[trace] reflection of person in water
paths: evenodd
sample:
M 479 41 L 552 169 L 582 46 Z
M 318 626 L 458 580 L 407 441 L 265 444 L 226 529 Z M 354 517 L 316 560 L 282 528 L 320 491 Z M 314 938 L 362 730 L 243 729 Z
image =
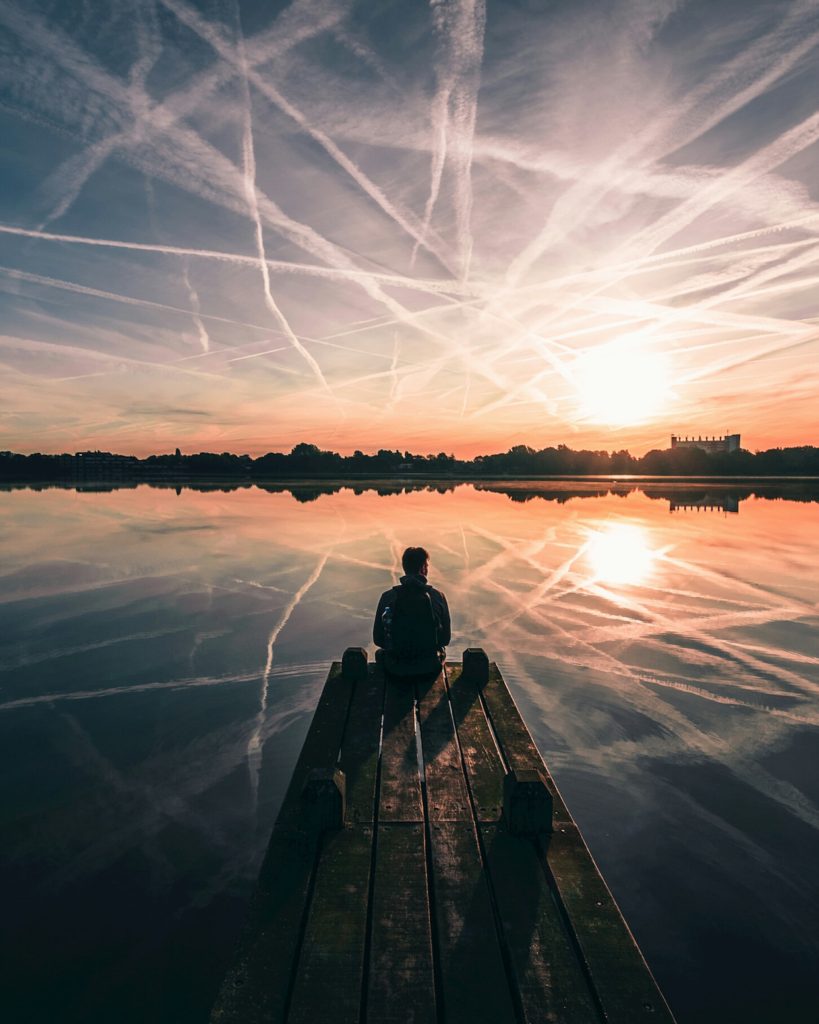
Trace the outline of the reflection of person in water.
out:
M 388 671 L 396 675 L 419 675 L 439 670 L 445 658 L 445 647 L 451 640 L 451 627 L 449 610 L 444 594 L 428 583 L 429 555 L 423 547 L 409 547 L 403 552 L 402 563 L 405 575 L 401 577 L 400 584 L 383 593 L 378 603 L 373 630 L 374 643 L 380 648 L 379 656 Z

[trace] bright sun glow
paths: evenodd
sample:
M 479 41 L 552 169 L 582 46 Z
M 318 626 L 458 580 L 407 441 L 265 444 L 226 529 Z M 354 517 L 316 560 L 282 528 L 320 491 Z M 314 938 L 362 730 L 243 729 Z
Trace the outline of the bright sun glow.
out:
M 599 532 L 592 536 L 587 549 L 587 556 L 593 570 L 595 580 L 611 584 L 630 585 L 643 584 L 653 569 L 656 553 L 650 546 L 645 531 L 636 525 L 618 523 L 607 525 Z
M 665 410 L 671 394 L 671 375 L 668 357 L 635 339 L 623 339 L 580 353 L 574 368 L 574 380 L 582 416 L 590 421 L 612 425 L 634 425 L 650 420 Z

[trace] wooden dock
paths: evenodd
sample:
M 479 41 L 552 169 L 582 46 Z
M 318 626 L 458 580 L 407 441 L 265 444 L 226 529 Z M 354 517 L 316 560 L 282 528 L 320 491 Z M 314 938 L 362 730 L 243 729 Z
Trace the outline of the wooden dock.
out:
M 365 650 L 352 647 L 332 666 L 271 837 L 245 935 L 213 1009 L 212 1024 L 418 1024 L 673 1023 L 672 1016 L 624 920 L 545 767 L 497 666 L 479 648 L 464 652 L 463 664 L 449 663 L 437 679 L 421 682 L 386 679 L 380 665 L 368 664 Z

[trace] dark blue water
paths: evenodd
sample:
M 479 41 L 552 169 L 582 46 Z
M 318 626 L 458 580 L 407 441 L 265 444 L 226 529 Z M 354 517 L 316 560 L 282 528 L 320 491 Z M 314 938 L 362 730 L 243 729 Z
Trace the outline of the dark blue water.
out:
M 816 976 L 819 954 L 819 611 L 819 504 L 796 498 L 761 498 L 744 489 L 619 489 L 528 484 L 401 493 L 237 490 L 225 493 L 146 488 L 87 494 L 63 489 L 0 491 L 0 786 L 3 1019 L 10 1022 L 204 1022 L 242 921 L 266 840 L 330 662 L 348 645 L 368 645 L 375 600 L 394 578 L 403 546 L 421 543 L 432 552 L 432 580 L 446 591 L 453 611 L 453 657 L 467 646 L 483 645 L 500 664 L 540 748 L 680 1022 L 817 1022 Z

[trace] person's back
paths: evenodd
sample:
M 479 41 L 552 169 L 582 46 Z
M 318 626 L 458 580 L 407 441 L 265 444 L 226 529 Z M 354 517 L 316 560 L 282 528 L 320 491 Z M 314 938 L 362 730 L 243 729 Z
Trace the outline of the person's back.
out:
M 403 676 L 427 674 L 438 671 L 445 657 L 444 647 L 450 642 L 451 628 L 448 606 L 444 594 L 427 583 L 429 556 L 423 548 L 407 548 L 402 558 L 405 574 L 398 585 L 382 595 L 377 608 L 373 632 L 374 641 L 383 652 L 383 663 L 389 673 Z

